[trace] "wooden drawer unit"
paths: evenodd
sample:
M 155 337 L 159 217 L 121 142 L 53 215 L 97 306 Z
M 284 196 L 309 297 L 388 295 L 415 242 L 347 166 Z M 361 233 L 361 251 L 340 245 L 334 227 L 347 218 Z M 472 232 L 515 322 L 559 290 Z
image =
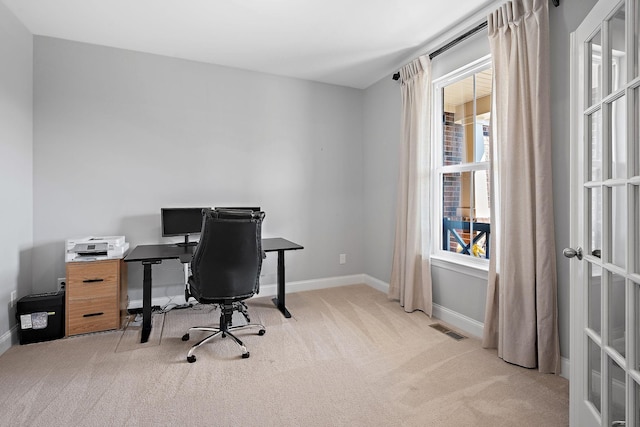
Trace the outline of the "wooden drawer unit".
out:
M 73 335 L 119 328 L 119 311 L 115 299 L 111 297 L 104 297 L 85 300 L 81 303 L 78 301 L 73 302 L 70 308 L 67 309 L 67 335 Z
M 120 258 L 115 260 L 72 262 L 66 264 L 66 277 L 67 283 L 65 295 L 66 329 L 67 336 L 122 328 L 126 316 L 127 300 L 127 279 L 126 265 Z

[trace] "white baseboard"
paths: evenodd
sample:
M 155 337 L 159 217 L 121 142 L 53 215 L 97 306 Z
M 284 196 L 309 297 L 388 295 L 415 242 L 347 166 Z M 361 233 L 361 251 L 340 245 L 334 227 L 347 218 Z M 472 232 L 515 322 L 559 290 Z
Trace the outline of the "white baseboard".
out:
M 459 329 L 463 332 L 478 337 L 482 337 L 483 329 L 483 323 L 477 321 L 447 308 L 434 303 L 432 309 L 434 317 L 443 321 Z M 387 294 L 389 289 L 389 284 L 365 274 L 364 277 L 364 283 Z
M 369 286 L 382 292 L 386 294 L 388 294 L 389 288 L 389 284 L 385 282 L 368 275 L 364 274 L 363 276 L 364 276 L 363 282 Z
M 481 338 L 483 334 L 484 325 L 483 323 L 442 306 L 434 303 L 432 309 L 433 317 L 441 320 L 452 326 L 457 328 L 464 332 L 477 338 Z
M 17 325 L 14 325 L 11 329 L 3 334 L 0 338 L 0 355 L 6 351 L 13 345 L 17 344 L 19 341 Z
M 447 308 L 433 303 L 433 317 L 441 320 L 460 329 L 461 331 L 478 338 L 482 338 L 483 332 L 484 324 Z M 371 276 L 364 274 L 364 283 L 384 293 L 388 293 L 389 288 L 389 284 Z M 569 380 L 570 366 L 570 359 L 561 356 L 561 371 L 560 376 Z
M 561 357 L 561 369 L 560 376 L 568 380 L 570 379 L 570 362 L 569 358 Z
M 286 287 L 286 292 L 290 293 L 320 289 L 365 283 L 365 275 L 360 274 L 344 276 L 292 282 L 287 282 Z M 168 297 L 168 296 L 152 298 L 152 305 L 162 307 L 169 303 L 181 304 L 185 304 L 184 294 Z M 254 297 L 272 297 L 277 295 L 277 284 L 269 284 L 267 285 L 261 284 L 259 293 Z M 141 299 L 129 300 L 128 309 L 137 308 L 141 308 L 143 304 Z

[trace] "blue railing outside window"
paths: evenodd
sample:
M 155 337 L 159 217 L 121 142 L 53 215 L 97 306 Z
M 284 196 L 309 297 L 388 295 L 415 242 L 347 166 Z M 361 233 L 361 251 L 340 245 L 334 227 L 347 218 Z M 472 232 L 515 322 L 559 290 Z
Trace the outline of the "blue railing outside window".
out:
M 485 236 L 484 243 L 481 249 L 484 251 L 484 258 L 490 259 L 490 224 L 486 223 L 454 220 L 443 218 L 443 249 L 447 251 L 451 251 L 451 237 L 452 235 L 461 247 L 459 253 L 471 255 L 474 250 L 474 245 L 478 245 L 480 240 Z M 458 229 L 466 232 L 471 232 L 472 228 L 477 234 L 469 242 L 465 242 L 464 238 L 458 233 Z

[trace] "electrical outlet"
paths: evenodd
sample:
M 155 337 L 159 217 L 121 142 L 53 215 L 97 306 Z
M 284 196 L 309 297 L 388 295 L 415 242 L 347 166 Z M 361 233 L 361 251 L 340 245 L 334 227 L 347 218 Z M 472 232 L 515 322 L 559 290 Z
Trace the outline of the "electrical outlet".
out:
M 346 264 L 346 254 L 340 254 L 339 259 L 339 263 L 342 264 Z
M 60 291 L 65 290 L 66 286 L 66 278 L 58 278 L 57 281 L 57 287 L 58 291 Z
M 17 299 L 17 291 L 15 290 L 11 292 L 10 297 L 10 301 L 11 307 L 14 307 Z

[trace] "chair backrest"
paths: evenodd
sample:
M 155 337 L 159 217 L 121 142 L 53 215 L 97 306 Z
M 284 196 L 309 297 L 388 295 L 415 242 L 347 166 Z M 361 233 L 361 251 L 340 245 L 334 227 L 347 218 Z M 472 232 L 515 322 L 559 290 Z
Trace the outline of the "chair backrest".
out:
M 203 220 L 200 240 L 195 250 L 191 263 L 192 275 L 189 280 L 190 289 L 193 296 L 198 300 L 238 300 L 248 298 L 259 291 L 259 281 L 263 256 L 261 241 L 261 228 L 264 212 L 203 209 Z

